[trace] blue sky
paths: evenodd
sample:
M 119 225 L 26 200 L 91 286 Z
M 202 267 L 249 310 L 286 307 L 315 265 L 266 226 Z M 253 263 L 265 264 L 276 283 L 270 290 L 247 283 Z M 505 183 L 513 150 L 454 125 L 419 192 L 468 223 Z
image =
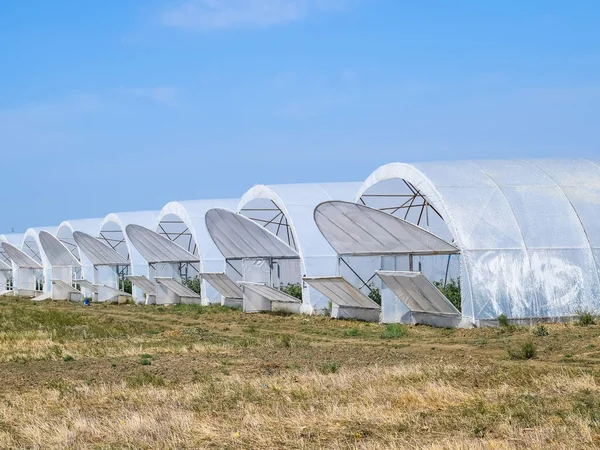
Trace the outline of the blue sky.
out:
M 376 167 L 387 162 L 485 158 L 541 157 L 600 157 L 600 3 L 589 1 L 503 1 L 299 0 L 140 0 L 98 1 L 62 0 L 0 1 L 0 163 L 5 194 L 0 221 L 0 232 L 23 231 L 29 226 L 52 225 L 71 218 L 102 217 L 111 211 L 159 209 L 170 200 L 238 196 L 256 183 L 364 180 Z

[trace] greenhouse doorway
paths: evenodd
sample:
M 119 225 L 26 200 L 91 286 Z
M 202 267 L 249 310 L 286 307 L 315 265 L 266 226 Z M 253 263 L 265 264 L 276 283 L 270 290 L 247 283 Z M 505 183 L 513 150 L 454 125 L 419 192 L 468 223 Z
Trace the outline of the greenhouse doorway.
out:
M 332 312 L 334 317 L 369 319 L 374 320 L 374 314 L 368 313 L 379 305 L 381 313 L 379 320 L 385 322 L 426 323 L 433 325 L 459 325 L 460 313 L 423 275 L 421 269 L 415 270 L 415 257 L 438 256 L 448 257 L 459 253 L 458 248 L 423 228 L 380 210 L 349 202 L 326 201 L 315 208 L 315 221 L 322 234 L 339 255 L 338 277 L 320 278 L 305 278 L 306 282 L 330 298 L 336 307 Z M 395 267 L 381 267 L 391 262 Z M 398 268 L 398 263 L 406 265 Z
M 298 313 L 301 299 L 285 291 L 287 285 L 300 285 L 301 277 L 300 257 L 296 250 L 280 239 L 273 233 L 245 216 L 226 209 L 215 208 L 208 211 L 206 215 L 206 224 L 209 234 L 226 261 L 227 272 L 223 274 L 243 288 L 243 308 L 247 312 L 270 311 L 274 309 L 285 309 Z M 213 282 L 216 289 L 222 288 L 215 281 L 215 274 L 207 274 L 207 282 Z
M 192 289 L 189 285 L 188 271 L 190 266 L 198 267 L 199 263 L 198 257 L 180 246 L 175 242 L 151 230 L 139 225 L 130 224 L 126 228 L 126 233 L 131 243 L 148 263 L 150 270 L 150 279 L 135 277 L 128 277 L 132 282 L 137 283 L 142 290 L 148 295 L 154 295 L 157 304 L 200 303 L 201 299 L 200 292 Z M 155 289 L 154 293 L 148 292 L 150 288 L 148 281 L 154 281 Z M 195 279 L 200 280 L 196 275 Z

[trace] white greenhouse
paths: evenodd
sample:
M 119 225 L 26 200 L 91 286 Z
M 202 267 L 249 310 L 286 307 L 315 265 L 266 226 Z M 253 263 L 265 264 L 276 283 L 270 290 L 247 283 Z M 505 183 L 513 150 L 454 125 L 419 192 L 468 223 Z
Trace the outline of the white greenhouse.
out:
M 419 225 L 455 245 L 461 254 L 449 257 L 450 270 L 456 278 L 460 277 L 463 316 L 476 324 L 495 319 L 502 313 L 513 319 L 553 319 L 572 315 L 579 310 L 600 311 L 600 184 L 600 162 L 584 160 L 472 161 L 411 164 L 393 163 L 380 167 L 369 176 L 357 193 L 354 201 L 382 209 Z M 438 277 L 445 272 L 438 262 L 423 261 L 425 270 Z
M 559 320 L 583 311 L 600 312 L 600 162 L 587 160 L 512 160 L 506 161 L 467 161 L 387 164 L 377 169 L 362 182 L 256 185 L 238 198 L 170 202 L 159 211 L 112 213 L 101 219 L 68 220 L 55 227 L 31 228 L 22 234 L 0 235 L 0 295 L 14 294 L 57 299 L 110 301 L 127 295 L 130 280 L 134 301 L 147 304 L 193 303 L 241 306 L 248 312 L 280 309 L 309 314 L 328 312 L 333 317 L 446 326 L 470 326 L 494 323 L 501 314 L 520 321 Z

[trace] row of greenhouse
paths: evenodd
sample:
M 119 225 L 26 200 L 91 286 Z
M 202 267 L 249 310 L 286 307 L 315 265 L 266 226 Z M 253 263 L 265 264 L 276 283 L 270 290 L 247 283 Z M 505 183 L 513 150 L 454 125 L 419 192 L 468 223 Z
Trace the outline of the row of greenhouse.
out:
M 166 305 L 182 303 L 215 304 L 243 308 L 244 312 L 283 311 L 371 321 L 465 327 L 492 324 L 502 314 L 517 321 L 564 320 L 583 311 L 600 312 L 600 160 L 549 160 L 461 161 L 411 164 L 393 163 L 382 166 L 358 182 L 266 185 L 255 185 L 239 198 L 173 201 L 158 211 L 112 213 L 103 218 L 68 220 L 51 227 L 29 228 L 25 233 L 0 235 L 0 295 L 15 295 L 39 299 L 103 302 L 128 301 L 150 305 Z

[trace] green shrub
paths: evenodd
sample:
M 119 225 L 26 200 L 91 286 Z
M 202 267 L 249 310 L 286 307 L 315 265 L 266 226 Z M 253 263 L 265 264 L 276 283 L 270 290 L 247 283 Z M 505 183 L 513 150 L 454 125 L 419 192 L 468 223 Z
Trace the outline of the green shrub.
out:
M 544 336 L 548 336 L 549 334 L 548 328 L 544 325 L 543 324 L 539 324 L 534 327 L 532 331 L 535 336 L 543 337 Z
M 460 279 L 457 280 L 451 279 L 450 282 L 444 284 L 442 281 L 436 282 L 432 282 L 448 300 L 461 312 L 461 288 Z
M 66 355 L 64 356 L 63 357 L 63 361 L 68 362 L 74 361 L 74 357 L 70 355 Z
M 509 327 L 510 325 L 508 317 L 504 314 L 502 314 L 498 316 L 498 322 L 501 327 Z
M 302 300 L 302 288 L 300 284 L 288 284 L 288 285 L 282 288 L 281 291 L 287 294 L 300 300 Z
M 379 289 L 374 285 L 369 286 L 370 291 L 368 295 L 369 298 L 379 305 L 381 305 L 382 301 L 381 293 Z
M 381 338 L 384 339 L 394 339 L 403 337 L 407 334 L 407 330 L 405 326 L 401 324 L 388 324 L 383 332 L 382 331 Z
M 534 358 L 536 356 L 537 352 L 536 348 L 534 344 L 530 342 L 525 342 L 514 348 L 508 348 L 507 350 L 508 354 L 511 359 L 520 360 L 525 360 Z
M 535 357 L 537 353 L 537 352 L 536 348 L 534 344 L 530 342 L 525 342 L 527 343 L 522 344 L 521 348 L 523 356 L 526 359 L 531 359 Z
M 576 312 L 577 318 L 578 318 L 577 323 L 581 326 L 585 326 L 594 325 L 596 320 L 596 317 L 592 312 L 588 311 L 582 310 Z
M 348 336 L 358 336 L 359 334 L 359 330 L 355 328 L 351 328 L 351 329 L 345 331 L 345 335 Z
M 189 289 L 198 294 L 199 295 L 201 295 L 201 282 L 202 282 L 201 278 L 197 275 L 195 277 L 191 278 L 187 278 L 183 284 Z
M 132 284 L 130 280 L 126 278 L 124 278 L 119 280 L 119 290 L 120 290 L 127 293 L 132 294 Z

